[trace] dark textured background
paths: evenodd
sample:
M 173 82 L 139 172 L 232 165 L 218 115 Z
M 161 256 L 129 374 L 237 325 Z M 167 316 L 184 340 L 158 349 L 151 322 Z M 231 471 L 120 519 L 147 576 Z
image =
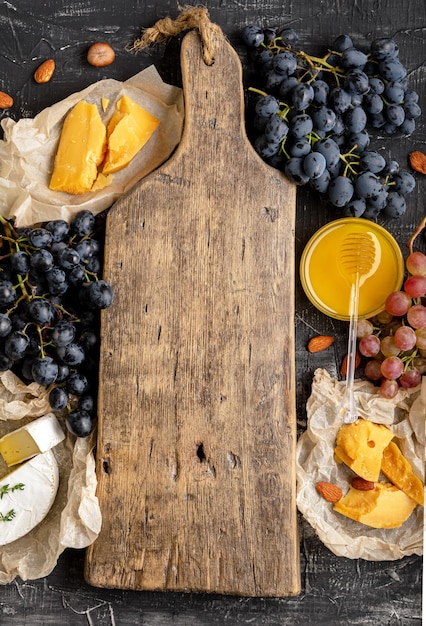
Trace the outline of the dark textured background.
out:
M 83 580 L 84 551 L 66 550 L 52 574 L 44 579 L 24 582 L 19 579 L 0 589 L 0 624 L 9 625 L 178 626 L 250 625 L 259 626 L 331 626 L 347 624 L 369 626 L 411 626 L 421 624 L 422 558 L 412 556 L 393 562 L 354 561 L 336 557 L 321 544 L 308 524 L 300 517 L 302 593 L 297 598 L 267 599 L 102 590 L 90 587 Z M 0 2 L 0 89 L 11 94 L 15 100 L 14 108 L 0 114 L 15 119 L 33 116 L 44 108 L 100 79 L 110 77 L 125 80 L 153 62 L 166 82 L 180 85 L 179 38 L 138 55 L 128 53 L 124 48 L 140 35 L 141 28 L 153 25 L 157 19 L 178 14 L 177 3 L 168 1 L 94 0 L 64 1 L 42 0 L 12 0 Z M 410 86 L 419 92 L 424 115 L 411 138 L 376 137 L 374 145 L 406 167 L 408 153 L 416 148 L 425 151 L 426 81 L 426 8 L 424 0 L 243 0 L 212 0 L 206 3 L 211 20 L 220 25 L 243 62 L 245 86 L 253 80 L 240 34 L 243 25 L 255 22 L 265 26 L 291 26 L 298 30 L 302 47 L 311 52 L 322 52 L 341 33 L 350 33 L 355 44 L 364 49 L 376 37 L 393 36 L 400 47 L 400 58 L 409 70 Z M 336 376 L 346 350 L 347 326 L 315 312 L 296 281 L 296 349 L 298 425 L 300 433 L 306 426 L 305 405 L 315 367 L 324 367 Z M 306 242 L 317 228 L 339 216 L 308 189 L 299 189 L 297 202 L 296 265 Z M 417 174 L 417 188 L 409 197 L 407 214 L 400 220 L 379 220 L 397 239 L 406 254 L 405 242 L 425 212 L 425 178 Z M 87 65 L 85 57 L 88 46 L 98 40 L 107 40 L 116 50 L 116 62 L 107 68 L 96 69 Z M 306 350 L 307 340 L 315 333 L 335 335 L 336 341 L 333 348 L 312 357 Z M 56 60 L 55 78 L 46 85 L 36 85 L 32 78 L 35 68 L 47 57 Z

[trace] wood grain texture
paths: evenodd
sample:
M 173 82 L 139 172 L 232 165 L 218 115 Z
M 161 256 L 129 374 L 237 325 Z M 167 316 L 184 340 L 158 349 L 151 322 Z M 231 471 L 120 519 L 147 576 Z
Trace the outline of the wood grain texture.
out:
M 103 518 L 102 534 L 88 551 L 86 577 L 92 585 L 135 589 L 201 591 L 251 596 L 281 596 L 299 593 L 299 544 L 296 519 L 294 454 L 296 427 L 294 372 L 294 247 L 295 190 L 280 173 L 261 161 L 245 137 L 240 59 L 221 34 L 215 38 L 215 63 L 209 67 L 202 60 L 199 34 L 190 31 L 183 40 L 181 58 L 186 115 L 184 135 L 176 155 L 109 211 L 107 223 L 105 275 L 116 291 L 114 314 L 103 318 L 99 404 L 99 431 L 97 451 L 98 491 Z

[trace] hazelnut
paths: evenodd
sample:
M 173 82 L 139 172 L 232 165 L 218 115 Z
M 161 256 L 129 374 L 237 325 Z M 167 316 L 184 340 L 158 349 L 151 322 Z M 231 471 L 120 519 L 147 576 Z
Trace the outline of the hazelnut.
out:
M 89 64 L 95 67 L 104 67 L 112 64 L 115 58 L 115 52 L 109 44 L 105 42 L 98 42 L 91 45 L 88 51 L 87 56 L 87 60 Z

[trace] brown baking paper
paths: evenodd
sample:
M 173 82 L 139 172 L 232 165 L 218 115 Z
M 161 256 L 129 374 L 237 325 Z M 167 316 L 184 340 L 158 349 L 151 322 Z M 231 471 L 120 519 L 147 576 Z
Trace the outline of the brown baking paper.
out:
M 110 207 L 117 199 L 168 158 L 181 139 L 184 114 L 182 90 L 163 82 L 153 65 L 124 82 L 111 79 L 99 81 L 40 112 L 36 117 L 24 119 L 15 122 L 9 118 L 2 121 L 4 140 L 0 142 L 0 214 L 8 218 L 15 216 L 18 226 L 30 225 L 53 219 L 62 219 L 69 221 L 76 212 L 86 209 L 96 214 Z M 102 190 L 75 195 L 48 189 L 63 121 L 67 113 L 82 99 L 97 105 L 102 119 L 107 123 L 115 109 L 116 102 L 124 93 L 160 120 L 160 124 L 149 140 L 126 168 L 112 175 L 112 183 Z M 109 105 L 104 113 L 101 104 L 102 97 L 109 99 Z
M 318 481 L 328 481 L 341 487 L 344 494 L 348 490 L 350 481 L 354 475 L 348 467 L 333 460 L 336 434 L 341 424 L 340 408 L 346 384 L 332 378 L 326 370 L 318 369 L 314 375 L 311 394 L 307 403 L 308 426 L 296 445 L 297 505 L 302 514 L 315 530 L 322 542 L 336 555 L 354 559 L 359 558 L 374 561 L 399 559 L 404 556 L 414 554 L 421 555 L 423 551 L 423 508 L 418 505 L 407 521 L 398 529 L 375 529 L 349 519 L 333 510 L 332 505 L 319 495 L 315 486 Z M 356 380 L 354 386 L 359 416 L 388 426 L 395 434 L 397 441 L 417 476 L 424 480 L 426 393 L 426 377 L 423 377 L 422 385 L 412 389 L 401 389 L 393 400 L 387 400 L 380 397 L 377 387 L 367 381 Z
M 35 579 L 48 575 L 54 568 L 61 553 L 68 547 L 77 549 L 86 547 L 96 539 L 101 527 L 101 515 L 98 501 L 95 494 L 96 488 L 95 465 L 91 439 L 76 438 L 66 431 L 64 420 L 58 417 L 66 435 L 65 440 L 53 449 L 59 468 L 59 487 L 54 504 L 43 521 L 26 535 L 9 544 L 0 547 L 0 584 L 10 583 L 17 575 L 24 580 Z M 0 373 L 0 437 L 7 433 L 20 427 L 32 420 L 51 411 L 48 399 L 48 390 L 34 382 L 27 386 L 11 371 Z M 0 478 L 11 471 L 0 456 Z

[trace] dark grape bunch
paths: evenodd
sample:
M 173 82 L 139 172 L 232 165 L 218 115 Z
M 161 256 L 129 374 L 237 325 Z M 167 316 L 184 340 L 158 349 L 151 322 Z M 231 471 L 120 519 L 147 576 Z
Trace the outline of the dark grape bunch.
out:
M 101 218 L 96 218 L 89 210 L 79 211 L 69 224 L 63 220 L 53 220 L 34 227 L 16 228 L 12 221 L 0 216 L 0 371 L 11 370 L 27 383 L 35 382 L 49 389 L 49 401 L 53 411 L 66 414 L 66 425 L 70 432 L 79 437 L 88 436 L 92 430 L 95 418 L 97 390 L 97 368 L 99 356 L 99 311 L 109 307 L 113 300 L 113 290 L 108 282 L 99 277 L 102 269 Z
M 249 135 L 256 151 L 268 163 L 284 172 L 290 181 L 298 185 L 308 185 L 321 194 L 345 216 L 375 219 L 381 214 L 394 219 L 401 216 L 406 212 L 406 196 L 415 188 L 415 179 L 411 173 L 401 168 L 395 160 L 388 160 L 370 146 L 371 138 L 368 128 L 377 129 L 388 135 L 400 134 L 409 136 L 415 130 L 416 120 L 421 114 L 417 93 L 408 87 L 407 71 L 399 59 L 397 42 L 389 38 L 380 38 L 372 42 L 368 54 L 355 47 L 349 35 L 342 35 L 336 38 L 331 49 L 322 57 L 313 56 L 297 48 L 298 34 L 292 28 L 262 29 L 254 24 L 243 28 L 242 39 L 251 51 L 260 85 L 249 89 L 252 98 L 249 104 L 248 125 Z
M 402 289 L 389 294 L 386 300 L 385 309 L 376 318 L 369 320 L 359 320 L 357 332 L 359 353 L 365 358 L 364 373 L 367 378 L 379 385 L 381 397 L 394 398 L 400 387 L 408 388 L 415 387 L 420 384 L 422 376 L 426 374 L 426 255 L 420 251 L 413 251 L 412 245 L 409 245 L 410 253 L 406 260 L 406 278 Z M 420 229 L 426 225 L 426 216 L 420 225 Z

